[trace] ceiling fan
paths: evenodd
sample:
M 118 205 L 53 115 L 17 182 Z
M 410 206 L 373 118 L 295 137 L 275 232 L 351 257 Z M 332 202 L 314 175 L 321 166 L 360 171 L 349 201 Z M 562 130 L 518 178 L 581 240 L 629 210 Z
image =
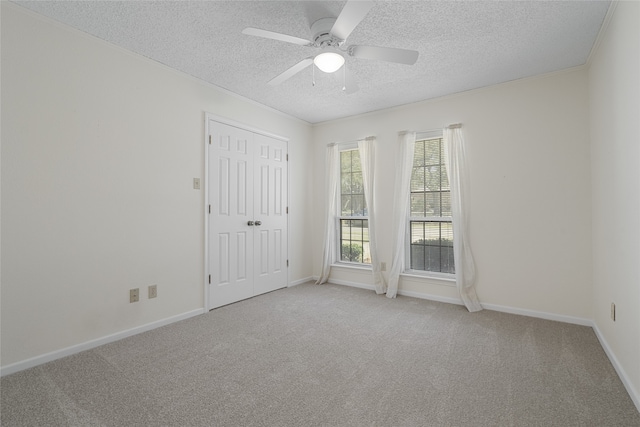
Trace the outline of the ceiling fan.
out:
M 312 41 L 289 35 L 256 28 L 245 28 L 242 33 L 248 35 L 256 36 L 320 49 L 321 52 L 305 58 L 268 82 L 272 86 L 278 85 L 313 64 L 321 70 L 327 73 L 332 73 L 343 67 L 346 55 L 357 58 L 379 60 L 410 65 L 416 64 L 419 52 L 411 50 L 385 47 L 354 45 L 346 46 L 345 42 L 347 38 L 375 4 L 371 1 L 362 1 L 350 0 L 345 5 L 337 18 L 330 17 L 319 19 L 310 26 Z M 345 66 L 344 73 L 345 84 L 343 89 L 349 93 L 357 91 L 357 86 Z

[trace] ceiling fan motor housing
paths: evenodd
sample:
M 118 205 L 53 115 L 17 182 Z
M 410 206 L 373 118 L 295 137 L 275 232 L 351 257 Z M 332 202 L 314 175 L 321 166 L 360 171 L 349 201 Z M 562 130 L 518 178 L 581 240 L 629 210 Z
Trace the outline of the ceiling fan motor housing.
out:
M 314 46 L 323 48 L 328 47 L 332 47 L 336 48 L 342 45 L 345 42 L 333 36 L 330 32 L 337 18 L 323 18 L 314 22 L 311 26 L 311 33 Z

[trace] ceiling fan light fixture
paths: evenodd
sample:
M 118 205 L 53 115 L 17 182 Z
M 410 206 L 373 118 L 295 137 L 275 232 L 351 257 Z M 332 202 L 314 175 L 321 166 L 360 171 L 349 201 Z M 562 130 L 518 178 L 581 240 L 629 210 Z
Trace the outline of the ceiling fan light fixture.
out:
M 331 73 L 335 72 L 341 68 L 345 62 L 345 58 L 341 54 L 334 52 L 325 52 L 315 56 L 313 61 L 316 66 L 322 71 L 326 73 Z

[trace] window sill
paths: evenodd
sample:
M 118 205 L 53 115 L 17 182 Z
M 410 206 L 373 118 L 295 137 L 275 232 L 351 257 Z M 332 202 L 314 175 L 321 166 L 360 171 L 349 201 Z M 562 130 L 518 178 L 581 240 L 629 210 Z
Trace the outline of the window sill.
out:
M 445 274 L 440 275 L 432 274 L 425 272 L 413 270 L 408 270 L 400 274 L 401 277 L 405 277 L 413 279 L 424 279 L 439 285 L 455 287 L 456 285 L 456 280 L 455 275 Z
M 346 263 L 344 262 L 337 262 L 332 264 L 331 263 L 331 268 L 336 267 L 341 268 L 352 269 L 357 270 L 372 271 L 372 269 L 371 265 L 367 264 Z

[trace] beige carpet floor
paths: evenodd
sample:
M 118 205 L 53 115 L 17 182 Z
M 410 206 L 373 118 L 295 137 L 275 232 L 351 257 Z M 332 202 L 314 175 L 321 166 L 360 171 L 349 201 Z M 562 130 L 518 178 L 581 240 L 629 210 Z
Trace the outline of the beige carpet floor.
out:
M 390 299 L 365 290 L 341 286 L 304 284 L 239 302 L 196 317 L 1 378 L 1 426 L 640 426 L 640 416 L 607 358 L 591 328 L 489 311 L 470 314 L 463 307 L 405 297 Z

